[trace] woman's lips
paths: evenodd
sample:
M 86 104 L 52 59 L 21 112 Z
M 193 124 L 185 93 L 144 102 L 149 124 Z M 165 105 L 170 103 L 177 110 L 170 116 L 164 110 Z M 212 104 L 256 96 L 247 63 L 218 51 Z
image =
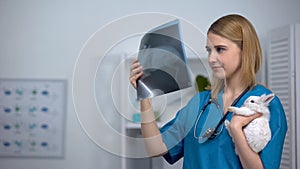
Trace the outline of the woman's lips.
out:
M 216 71 L 222 69 L 222 66 L 212 66 L 212 68 L 211 66 L 212 70 Z

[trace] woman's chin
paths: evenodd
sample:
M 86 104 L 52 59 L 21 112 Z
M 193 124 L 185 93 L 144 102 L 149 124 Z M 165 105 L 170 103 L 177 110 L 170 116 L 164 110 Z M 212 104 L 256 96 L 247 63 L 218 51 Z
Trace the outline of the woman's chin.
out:
M 214 72 L 213 74 L 215 78 L 223 80 L 221 79 L 225 79 L 225 73 L 223 72 Z

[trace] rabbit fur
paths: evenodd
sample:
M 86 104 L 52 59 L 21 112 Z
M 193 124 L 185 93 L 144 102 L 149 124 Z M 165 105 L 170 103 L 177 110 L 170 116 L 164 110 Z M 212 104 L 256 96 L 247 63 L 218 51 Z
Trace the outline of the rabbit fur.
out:
M 247 141 L 249 145 L 253 151 L 258 153 L 259 152 L 265 147 L 270 140 L 271 138 L 271 131 L 269 125 L 270 116 L 270 112 L 268 107 L 270 102 L 271 102 L 275 95 L 273 93 L 268 95 L 264 94 L 260 96 L 251 96 L 246 99 L 244 103 L 240 108 L 232 106 L 228 107 L 228 111 L 233 112 L 233 113 L 238 115 L 249 116 L 253 115 L 257 113 L 262 113 L 262 116 L 259 117 L 250 122 L 247 126 L 243 128 L 243 131 L 245 135 Z M 225 122 L 225 125 L 227 128 L 230 122 L 227 119 Z

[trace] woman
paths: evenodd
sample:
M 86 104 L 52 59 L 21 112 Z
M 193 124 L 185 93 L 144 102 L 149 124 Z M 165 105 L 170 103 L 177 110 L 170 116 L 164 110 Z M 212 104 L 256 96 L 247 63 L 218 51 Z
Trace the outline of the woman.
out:
M 183 168 L 208 168 L 206 169 L 249 168 L 257 169 L 264 168 L 279 168 L 283 145 L 287 128 L 285 114 L 279 99 L 276 96 L 270 104 L 269 109 L 271 113 L 270 121 L 270 125 L 272 137 L 270 141 L 264 149 L 258 153 L 254 152 L 248 145 L 242 129 L 249 123 L 260 115 L 259 113 L 248 117 L 238 115 L 234 115 L 226 110 L 230 105 L 241 106 L 247 97 L 254 95 L 270 94 L 271 91 L 256 83 L 255 74 L 260 70 L 262 54 L 260 44 L 255 30 L 251 23 L 245 18 L 239 15 L 227 15 L 219 19 L 212 24 L 208 31 L 206 49 L 208 53 L 208 58 L 209 64 L 213 72 L 212 85 L 211 91 L 200 92 L 193 97 L 184 108 L 179 111 L 174 119 L 167 123 L 160 131 L 156 123 L 150 100 L 146 99 L 141 101 L 141 121 L 142 133 L 145 140 L 146 148 L 150 156 L 157 156 L 162 155 L 169 163 L 173 163 L 184 157 Z M 230 125 L 217 133 L 213 139 L 209 139 L 204 142 L 200 142 L 198 128 L 206 121 L 202 118 L 208 118 L 201 115 L 203 110 L 204 115 L 206 111 L 204 107 L 210 97 L 219 103 L 223 115 L 230 121 Z M 136 87 L 136 80 L 143 75 L 142 68 L 137 60 L 131 65 L 131 73 L 130 80 L 133 86 Z

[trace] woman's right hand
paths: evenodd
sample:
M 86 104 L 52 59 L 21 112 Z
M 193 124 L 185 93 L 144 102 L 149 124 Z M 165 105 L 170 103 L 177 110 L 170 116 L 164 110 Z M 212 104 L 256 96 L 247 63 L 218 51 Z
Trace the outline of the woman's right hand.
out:
M 143 137 L 143 138 L 147 138 L 144 141 L 149 156 L 154 157 L 166 154 L 168 150 L 163 140 L 156 122 L 155 120 L 156 118 L 152 109 L 151 103 L 150 99 L 142 99 L 140 103 L 141 125 L 141 129 Z M 129 77 L 130 82 L 135 89 L 137 86 L 137 79 L 139 79 L 143 74 L 143 69 L 137 59 L 135 59 L 132 64 L 130 68 L 130 79 Z
M 135 59 L 130 68 L 130 77 L 129 79 L 133 87 L 136 88 L 137 86 L 137 82 L 136 84 L 137 79 L 139 79 L 143 74 L 142 67 L 138 61 L 139 60 Z

